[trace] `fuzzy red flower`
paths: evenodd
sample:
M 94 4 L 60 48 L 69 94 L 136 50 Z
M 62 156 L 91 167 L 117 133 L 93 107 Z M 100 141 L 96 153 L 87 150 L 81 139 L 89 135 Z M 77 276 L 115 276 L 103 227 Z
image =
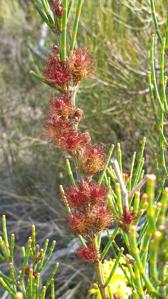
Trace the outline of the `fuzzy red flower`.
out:
M 134 221 L 136 216 L 134 212 L 133 211 L 129 211 L 126 207 L 123 211 L 123 214 L 120 220 L 119 221 L 119 226 L 124 230 L 126 230 L 128 225 L 129 225 Z
M 58 117 L 52 116 L 51 117 L 47 122 L 47 130 L 48 138 L 53 141 L 57 143 L 59 142 L 59 138 L 68 134 L 71 127 L 71 125 L 69 121 Z
M 70 125 L 71 129 L 72 129 L 74 125 L 80 121 L 83 115 L 83 111 L 80 109 L 73 106 L 69 97 L 64 94 L 60 94 L 62 95 L 52 97 L 51 101 L 50 102 L 50 109 L 51 117 L 56 117 L 58 116 L 62 118 L 69 118 L 69 120 L 71 123 Z
M 78 235 L 79 234 L 85 236 L 93 236 L 110 225 L 112 221 L 112 216 L 111 212 L 107 206 L 96 206 L 90 210 L 83 212 L 76 211 L 71 215 L 69 217 L 69 224 L 70 228 L 73 233 Z
M 76 151 L 81 149 L 81 150 L 85 148 L 87 144 L 91 142 L 91 138 L 88 132 L 83 133 L 79 131 L 74 130 L 70 130 L 66 135 L 61 137 L 59 140 L 59 146 L 65 150 L 66 151 L 72 154 L 75 154 Z
M 84 261 L 88 262 L 93 263 L 97 262 L 98 258 L 98 256 L 95 246 L 91 245 L 93 244 L 88 244 L 87 247 L 83 246 L 78 249 L 77 251 L 77 255 Z
M 83 48 L 79 48 L 75 50 L 70 58 L 70 59 L 69 63 L 72 75 L 74 85 L 77 85 L 79 81 L 80 81 L 85 78 L 90 74 L 93 67 L 93 62 L 89 53 L 87 49 Z
M 51 101 L 50 102 L 50 107 L 51 113 L 52 115 L 56 115 L 61 117 L 65 117 L 65 118 L 69 116 L 72 112 L 74 108 L 71 103 L 70 99 L 65 95 L 59 95 L 61 96 L 56 96 L 52 97 Z
M 79 235 L 85 235 L 87 231 L 87 227 L 86 222 L 85 214 L 81 213 L 77 211 L 77 212 L 74 213 L 69 216 L 68 219 L 70 229 L 74 234 Z
M 52 86 L 66 86 L 71 77 L 69 68 L 67 63 L 66 62 L 64 63 L 56 56 L 50 56 L 48 60 L 48 63 L 46 68 L 44 71 L 44 75 L 49 82 L 50 82 Z
M 76 186 L 70 186 L 67 191 L 66 193 L 66 197 L 70 207 L 73 208 L 80 208 L 82 209 L 87 207 L 88 206 L 96 205 L 100 204 L 105 201 L 106 197 L 107 190 L 106 190 L 105 186 L 101 185 L 101 186 L 96 183 L 90 183 L 86 181 L 82 181 Z
M 90 222 L 90 226 L 92 229 L 93 232 L 95 229 L 95 233 L 97 233 L 106 228 L 110 226 L 111 223 L 113 218 L 112 215 L 111 210 L 106 206 L 95 207 L 89 214 Z
M 80 162 L 81 160 L 81 165 L 82 169 L 86 171 L 88 175 L 93 175 L 103 170 L 105 162 L 105 154 L 103 146 L 99 145 L 92 145 L 90 146 L 89 146 L 82 152 Z

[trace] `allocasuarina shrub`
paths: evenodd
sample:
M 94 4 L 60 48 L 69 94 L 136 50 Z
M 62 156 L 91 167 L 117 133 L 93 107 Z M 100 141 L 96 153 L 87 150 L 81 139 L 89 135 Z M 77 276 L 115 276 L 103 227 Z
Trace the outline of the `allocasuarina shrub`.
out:
M 94 63 L 88 49 L 76 46 L 76 39 L 81 10 L 84 1 L 51 1 L 50 5 L 46 0 L 40 2 L 33 1 L 42 18 L 56 35 L 57 43 L 52 46 L 51 54 L 46 65 L 43 70 L 43 75 L 35 73 L 33 75 L 56 90 L 55 95 L 50 99 L 49 108 L 49 118 L 46 124 L 47 134 L 53 145 L 63 150 L 71 183 L 64 192 L 62 185 L 60 190 L 68 212 L 68 222 L 70 230 L 80 238 L 82 244 L 77 253 L 83 260 L 94 264 L 97 273 L 98 285 L 97 297 L 108 298 L 127 298 L 131 293 L 134 298 L 145 298 L 149 294 L 155 299 L 160 293 L 164 293 L 159 284 L 155 285 L 157 278 L 156 269 L 159 257 L 156 250 L 163 231 L 158 225 L 163 224 L 163 219 L 160 223 L 160 215 L 165 214 L 162 209 L 165 204 L 168 195 L 166 189 L 159 204 L 154 202 L 154 190 L 155 176 L 144 176 L 143 166 L 144 162 L 143 156 L 144 146 L 143 142 L 137 165 L 135 163 L 136 156 L 134 154 L 129 175 L 122 174 L 122 156 L 119 144 L 117 151 L 117 159 L 110 164 L 113 145 L 106 156 L 104 145 L 93 144 L 89 132 L 80 130 L 79 125 L 85 113 L 76 105 L 76 97 L 80 82 L 94 73 Z M 121 268 L 127 281 L 123 290 L 117 289 L 112 291 L 110 284 L 118 268 Z M 107 276 L 105 273 L 105 265 L 109 263 L 103 259 L 112 250 L 115 262 Z M 108 242 L 101 253 L 101 234 L 102 230 L 107 230 Z M 125 242 L 124 249 L 118 248 L 114 238 L 120 234 Z M 140 195 L 139 191 L 147 180 L 147 194 Z M 74 161 L 76 177 L 71 168 L 69 158 Z M 153 1 L 150 2 L 154 19 L 156 23 Z M 143 227 L 138 234 L 139 223 L 143 220 Z M 154 75 L 153 74 L 154 86 L 159 101 Z M 68 26 L 70 18 L 73 23 L 72 29 Z M 115 227 L 111 235 L 108 227 Z M 124 251 L 130 253 L 129 257 L 125 255 Z M 122 258 L 127 266 L 123 267 Z M 164 149 L 161 159 L 164 159 Z M 120 285 L 123 280 L 119 277 Z M 159 187 L 159 192 L 163 191 Z M 163 137 L 161 140 L 163 145 Z
M 95 64 L 86 46 L 77 47 L 76 39 L 81 10 L 84 0 L 72 1 L 64 0 L 60 1 L 32 0 L 43 21 L 47 24 L 54 33 L 56 38 L 56 43 L 51 48 L 51 53 L 46 64 L 39 73 L 32 71 L 32 75 L 38 80 L 52 87 L 52 96 L 49 100 L 49 115 L 45 127 L 48 138 L 54 146 L 63 152 L 71 184 L 64 189 L 60 186 L 61 195 L 66 207 L 69 228 L 71 232 L 78 236 L 81 242 L 81 247 L 77 250 L 77 254 L 83 261 L 93 264 L 97 275 L 97 281 L 90 290 L 90 294 L 97 298 L 110 299 L 135 298 L 168 298 L 167 280 L 168 282 L 167 256 L 159 253 L 159 247 L 164 247 L 165 233 L 167 222 L 168 189 L 163 189 L 167 176 L 167 170 L 165 158 L 165 149 L 166 139 L 164 129 L 164 120 L 167 110 L 166 85 L 167 79 L 165 75 L 165 50 L 168 43 L 168 36 L 164 39 L 159 31 L 155 10 L 154 1 L 151 0 L 151 11 L 160 44 L 158 48 L 160 55 L 160 84 L 157 84 L 157 77 L 155 63 L 155 45 L 153 37 L 151 45 L 151 71 L 149 75 L 149 83 L 151 100 L 158 132 L 161 156 L 158 162 L 159 168 L 159 184 L 155 193 L 155 185 L 156 177 L 152 175 L 144 175 L 144 150 L 146 138 L 143 140 L 138 159 L 135 152 L 132 158 L 130 171 L 126 172 L 123 168 L 121 148 L 117 145 L 117 159 L 111 159 L 114 146 L 112 145 L 107 154 L 103 145 L 93 143 L 89 132 L 80 130 L 80 122 L 84 116 L 84 112 L 76 105 L 76 98 L 80 82 L 93 74 Z M 117 235 L 122 240 L 123 248 L 117 242 Z M 104 232 L 107 239 L 105 246 L 102 240 Z M 32 289 L 35 284 L 35 279 L 31 275 Z M 69 161 L 73 161 L 74 169 L 72 169 Z M 25 298 L 35 298 L 32 292 L 30 297 Z M 52 299 L 55 296 L 52 290 Z M 146 190 L 143 188 L 146 182 Z

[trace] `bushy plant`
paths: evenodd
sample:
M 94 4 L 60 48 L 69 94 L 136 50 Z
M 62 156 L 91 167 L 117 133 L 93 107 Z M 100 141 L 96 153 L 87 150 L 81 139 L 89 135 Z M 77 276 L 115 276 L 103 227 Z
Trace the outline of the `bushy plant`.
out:
M 115 298 L 167 298 L 168 293 L 167 284 L 168 275 L 165 255 L 159 253 L 159 246 L 162 247 L 166 236 L 168 191 L 165 187 L 167 176 L 167 170 L 165 154 L 165 148 L 167 144 L 165 128 L 165 119 L 167 111 L 167 104 L 166 89 L 167 79 L 165 75 L 165 60 L 168 43 L 168 37 L 160 32 L 153 0 L 150 1 L 151 12 L 157 37 L 152 36 L 150 54 L 149 86 L 152 109 L 158 134 L 159 146 L 159 158 L 157 158 L 157 171 L 158 185 L 156 185 L 156 176 L 144 173 L 144 151 L 146 138 L 144 138 L 138 157 L 133 154 L 129 173 L 125 171 L 120 144 L 117 145 L 114 155 L 114 144 L 107 150 L 103 144 L 94 144 L 89 132 L 81 130 L 79 126 L 85 113 L 77 106 L 77 97 L 81 81 L 94 74 L 94 61 L 85 45 L 77 47 L 77 34 L 81 11 L 84 1 L 80 0 L 76 2 L 65 0 L 61 1 L 33 0 L 34 5 L 43 20 L 49 27 L 56 37 L 56 43 L 52 46 L 51 53 L 41 71 L 32 70 L 31 73 L 36 79 L 52 88 L 52 95 L 49 105 L 49 116 L 45 126 L 46 134 L 54 146 L 63 152 L 62 157 L 65 163 L 71 186 L 66 187 L 60 186 L 60 192 L 67 211 L 67 219 L 70 230 L 79 238 L 81 245 L 77 251 L 77 255 L 85 262 L 89 262 L 95 270 L 98 279 L 89 292 L 95 297 L 104 299 Z M 8 284 L 8 276 L 4 275 L 0 281 L 3 286 L 11 296 L 23 296 L 27 298 L 45 298 L 45 287 L 37 291 L 41 293 L 37 297 L 34 271 L 32 267 L 28 274 L 28 286 L 27 292 L 18 285 L 22 294 L 16 295 L 17 290 L 14 273 L 12 270 L 12 285 L 15 289 L 15 294 Z M 158 84 L 155 49 L 155 40 L 158 40 L 158 47 L 160 58 L 159 72 L 161 77 Z M 57 264 L 45 285 L 52 287 L 52 298 L 54 298 L 54 290 L 53 277 L 57 268 Z M 5 256 L 4 246 L 8 252 L 8 241 L 4 225 L 4 241 L 1 245 L 2 252 Z M 106 232 L 107 241 L 104 245 L 103 236 Z M 34 246 L 31 253 L 37 254 Z M 12 256 L 9 251 L 8 258 Z M 120 238 L 121 242 L 116 241 Z
M 58 263 L 55 263 L 51 272 L 43 287 L 42 280 L 42 274 L 45 270 L 49 263 L 53 253 L 55 246 L 55 240 L 49 247 L 49 239 L 46 240 L 43 247 L 40 247 L 36 242 L 36 232 L 34 224 L 32 227 L 32 233 L 27 242 L 25 246 L 19 248 L 19 255 L 21 255 L 21 260 L 19 268 L 16 266 L 15 251 L 18 250 L 17 245 L 15 241 L 15 235 L 16 234 L 12 233 L 9 239 L 6 224 L 6 217 L 2 215 L 2 229 L 3 235 L 0 239 L 1 260 L 6 263 L 7 263 L 8 267 L 7 272 L 0 271 L 0 285 L 4 288 L 11 298 L 17 299 L 30 298 L 42 299 L 46 298 L 46 293 L 48 288 L 50 288 L 50 298 L 55 299 L 54 280 L 54 276 L 57 271 L 58 267 Z M 16 256 L 18 257 L 18 253 Z

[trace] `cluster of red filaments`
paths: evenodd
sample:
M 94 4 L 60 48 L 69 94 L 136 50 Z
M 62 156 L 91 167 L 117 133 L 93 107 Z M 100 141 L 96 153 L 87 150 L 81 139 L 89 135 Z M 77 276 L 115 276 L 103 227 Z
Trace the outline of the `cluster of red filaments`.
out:
M 74 85 L 76 85 L 83 79 L 87 77 L 92 72 L 93 64 L 92 60 L 87 49 L 83 48 L 77 48 L 79 49 L 75 50 L 70 58 L 69 63 L 72 76 L 72 78 Z
M 93 238 L 98 233 L 109 226 L 112 220 L 112 217 L 110 209 L 105 205 L 103 206 L 95 206 L 90 209 L 89 208 L 82 212 L 78 211 L 78 210 L 73 212 L 73 213 L 69 218 L 69 225 L 72 232 L 77 235 L 81 235 L 85 237 L 85 238 L 89 240 Z
M 53 54 L 49 57 L 47 65 L 44 71 L 45 78 L 51 86 L 61 90 L 60 95 L 51 97 L 50 106 L 50 111 L 46 126 L 48 137 L 56 146 L 65 151 L 75 159 L 78 168 L 86 175 L 86 179 L 84 179 L 75 185 L 68 188 L 65 194 L 67 202 L 72 212 L 68 219 L 70 229 L 74 234 L 83 236 L 88 243 L 87 247 L 83 247 L 79 249 L 78 254 L 84 260 L 91 262 L 96 262 L 98 258 L 97 252 L 93 242 L 96 235 L 111 224 L 112 218 L 111 212 L 106 203 L 107 197 L 107 191 L 105 187 L 93 181 L 93 176 L 103 170 L 105 163 L 105 153 L 103 145 L 96 145 L 92 144 L 90 134 L 79 130 L 78 126 L 83 116 L 83 111 L 73 105 L 71 99 L 73 95 L 73 91 L 79 82 L 90 74 L 93 64 L 90 56 L 87 50 L 83 48 L 76 49 L 68 60 L 62 61 L 59 55 L 59 48 L 54 46 L 53 49 Z M 58 3 L 60 6 L 60 1 L 55 1 L 55 14 L 57 13 Z
M 111 224 L 112 220 L 112 215 L 110 210 L 106 203 L 107 197 L 107 192 L 106 187 L 95 182 L 81 181 L 76 186 L 72 186 L 68 188 L 66 193 L 66 197 L 68 204 L 72 211 L 72 213 L 68 218 L 69 226 L 71 230 L 74 234 L 83 236 L 88 242 L 88 247 L 81 247 L 78 252 L 78 255 L 84 260 L 88 260 L 86 261 L 95 263 L 98 259 L 98 253 L 94 245 L 93 246 L 93 241 L 96 235 Z
M 90 55 L 87 49 L 81 48 L 76 49 L 73 53 L 70 58 L 65 61 L 61 61 L 59 54 L 59 48 L 56 44 L 53 47 L 53 54 L 49 57 L 46 68 L 44 70 L 44 76 L 53 87 L 58 87 L 58 86 L 65 90 L 68 90 L 69 84 L 70 82 L 74 86 L 75 86 L 83 79 L 84 79 L 89 76 L 92 72 L 93 67 L 93 63 Z
M 73 186 L 71 186 L 67 189 L 66 196 L 68 203 L 71 208 L 77 208 L 81 210 L 82 210 L 89 206 L 104 204 L 106 197 L 107 190 L 106 190 L 105 186 L 101 186 L 97 184 L 92 182 L 83 181 L 78 184 L 79 185 Z
M 80 161 L 79 166 L 87 175 L 92 176 L 102 170 L 104 166 L 105 158 L 104 147 L 97 145 L 92 145 L 90 136 L 88 132 L 82 132 L 78 129 L 78 125 L 83 116 L 83 111 L 80 109 L 75 107 L 71 102 L 71 97 L 72 93 L 70 89 L 70 85 L 75 87 L 76 83 L 89 74 L 92 63 L 87 50 L 81 49 L 76 49 L 70 59 L 65 62 L 62 61 L 57 53 L 49 57 L 48 63 L 44 71 L 45 76 L 51 86 L 62 88 L 62 91 L 60 95 L 52 97 L 50 104 L 50 116 L 47 122 L 48 138 L 53 141 L 55 145 L 66 151 L 73 156 L 74 156 Z
M 103 170 L 105 161 L 104 148 L 103 146 L 99 145 L 89 145 L 80 155 L 81 166 L 83 170 L 91 176 Z
M 87 247 L 84 246 L 80 247 L 78 251 L 77 250 L 77 255 L 84 261 L 94 263 L 98 261 L 98 254 L 94 245 L 89 243 Z
M 63 88 L 67 88 L 66 87 L 70 79 L 70 72 L 69 67 L 67 63 L 62 61 L 59 57 L 55 55 L 51 55 L 48 60 L 48 62 L 46 67 L 44 70 L 44 75 L 50 84 L 50 85 L 54 87 L 58 86 Z
M 121 228 L 125 231 L 127 231 L 128 227 L 129 227 L 129 225 L 133 223 L 136 217 L 135 213 L 133 212 L 135 211 L 132 211 L 125 207 L 123 210 L 123 214 L 120 219 L 119 222 L 120 229 Z

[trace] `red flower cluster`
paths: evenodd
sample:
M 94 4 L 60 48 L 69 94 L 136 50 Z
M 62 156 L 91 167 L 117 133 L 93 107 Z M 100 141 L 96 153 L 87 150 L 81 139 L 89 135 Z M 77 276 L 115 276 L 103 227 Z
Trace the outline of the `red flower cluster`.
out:
M 49 139 L 51 139 L 57 145 L 58 145 L 59 139 L 63 136 L 67 136 L 69 133 L 69 121 L 67 120 L 62 119 L 54 116 L 50 116 L 52 117 L 47 121 L 47 130 Z
M 72 74 L 72 78 L 74 85 L 76 85 L 83 79 L 87 77 L 91 73 L 93 66 L 93 62 L 91 57 L 87 49 L 83 48 L 79 48 L 75 50 L 70 58 L 70 63 L 69 61 L 71 73 Z
M 47 122 L 47 126 L 48 136 L 55 144 L 65 150 L 71 154 L 75 154 L 77 150 L 83 149 L 91 140 L 90 136 L 88 132 L 83 133 L 76 129 L 75 126 L 80 120 L 83 114 L 82 110 L 73 106 L 68 96 L 64 94 L 52 98 L 50 102 L 50 117 Z
M 105 202 L 106 196 L 107 191 L 105 187 L 106 186 L 99 185 L 95 183 L 91 183 L 86 181 L 83 181 L 78 184 L 78 185 L 69 187 L 66 193 L 66 197 L 69 205 L 71 208 L 77 208 L 82 210 L 84 208 L 89 207 L 87 206 L 99 205 Z
M 80 109 L 73 106 L 69 97 L 65 94 L 61 94 L 60 96 L 56 96 L 51 99 L 50 106 L 50 118 L 47 122 L 47 129 L 49 138 L 58 146 L 70 153 L 70 154 L 75 155 L 79 152 L 84 152 L 86 147 L 91 144 L 91 138 L 88 132 L 83 133 L 78 130 L 77 126 L 83 115 L 83 111 Z M 70 64 L 70 60 L 67 60 L 67 62 L 63 62 L 59 57 L 58 53 L 54 53 L 53 55 L 49 57 L 48 63 L 46 69 L 44 70 L 44 74 L 46 78 L 53 87 L 59 86 L 68 93 L 69 88 L 68 88 L 70 80 L 73 83 L 73 74 L 75 65 L 84 65 L 83 68 L 87 69 L 89 67 L 89 63 L 86 63 L 87 59 L 86 58 L 88 54 L 87 51 L 82 50 L 80 55 L 75 56 L 71 57 L 71 67 Z M 74 62 L 72 69 L 72 60 L 77 59 L 78 63 L 76 64 Z M 55 5 L 60 5 L 60 1 L 55 1 Z M 78 52 L 77 49 L 74 53 Z M 85 72 L 88 73 L 88 71 Z
M 62 62 L 60 58 L 58 56 L 52 55 L 51 55 L 48 60 L 48 62 L 47 66 L 44 70 L 44 75 L 49 82 L 53 87 L 58 86 L 60 86 L 64 88 L 68 86 L 67 85 L 70 79 L 70 72 L 69 67 L 67 62 Z
M 93 63 L 90 55 L 89 54 L 87 49 L 79 48 L 73 52 L 72 56 L 65 62 L 63 62 L 60 58 L 58 53 L 57 52 L 60 49 L 55 44 L 53 49 L 54 51 L 53 55 L 50 56 L 48 60 L 47 66 L 44 71 L 44 75 L 45 77 L 53 87 L 61 86 L 63 89 L 67 88 L 68 83 L 72 82 L 72 83 L 75 87 L 81 80 L 85 78 L 91 73 L 91 69 L 93 68 Z M 56 51 L 55 50 L 56 47 Z
M 112 215 L 110 209 L 105 205 L 103 206 L 95 206 L 91 209 L 88 209 L 82 212 L 78 211 L 78 210 L 73 213 L 73 214 L 69 216 L 69 225 L 71 230 L 74 234 L 81 235 L 87 238 L 94 237 L 97 233 L 106 228 L 111 224 L 112 220 Z
M 128 226 L 134 221 L 136 216 L 134 212 L 133 211 L 129 211 L 126 207 L 123 211 L 123 214 L 120 220 L 119 221 L 119 226 L 125 231 L 126 231 Z
M 75 157 L 79 167 L 90 177 L 80 182 L 75 186 L 69 187 L 65 195 L 69 206 L 72 210 L 72 214 L 68 218 L 69 225 L 71 230 L 74 234 L 81 235 L 89 242 L 87 247 L 82 248 L 77 252 L 83 259 L 94 263 L 98 257 L 95 247 L 92 245 L 91 241 L 97 233 L 106 228 L 112 223 L 112 214 L 106 203 L 106 197 L 107 191 L 105 187 L 91 181 L 93 175 L 99 172 L 104 168 L 105 158 L 104 148 L 100 145 L 93 145 L 91 142 L 91 138 L 88 132 L 82 132 L 78 129 L 78 125 L 83 115 L 83 111 L 73 105 L 72 105 L 70 97 L 72 93 L 72 89 L 68 88 L 71 86 L 76 86 L 82 79 L 87 77 L 91 71 L 93 64 L 91 58 L 86 49 L 82 49 L 80 48 L 74 51 L 70 58 L 64 63 L 59 57 L 59 50 L 56 45 L 55 53 L 49 58 L 47 66 L 44 72 L 46 79 L 55 87 L 61 87 L 63 94 L 51 98 L 50 105 L 50 116 L 47 123 L 48 138 L 55 142 L 53 143 L 57 146 L 68 152 L 71 156 Z M 60 3 L 59 1 L 55 1 L 56 4 Z
M 73 155 L 75 155 L 76 151 L 82 149 L 80 148 L 84 148 L 89 142 L 90 144 L 91 138 L 88 132 L 83 133 L 77 130 L 71 130 L 73 131 L 69 131 L 68 134 L 66 134 L 60 138 L 58 143 L 60 147 L 64 149 L 66 151 Z
M 89 239 L 94 237 L 97 233 L 109 226 L 112 220 L 112 215 L 110 210 L 106 204 L 106 199 L 107 191 L 105 186 L 101 186 L 94 182 L 83 181 L 77 184 L 79 185 L 69 187 L 66 193 L 65 193 L 67 201 L 70 207 L 70 208 L 74 209 L 72 214 L 68 218 L 70 228 L 73 233 L 78 235 L 79 234 Z
M 49 83 L 54 87 L 58 86 L 61 87 L 64 93 L 59 96 L 55 96 L 51 99 L 50 106 L 50 117 L 47 124 L 48 137 L 58 146 L 77 158 L 82 169 L 90 176 L 94 175 L 102 170 L 104 166 L 105 156 L 103 147 L 91 144 L 91 138 L 88 132 L 82 132 L 77 129 L 79 123 L 83 115 L 83 111 L 80 109 L 73 106 L 70 99 L 71 92 L 69 90 L 70 81 L 74 86 L 82 79 L 86 77 L 89 73 L 93 64 L 91 58 L 86 49 L 80 48 L 73 52 L 72 56 L 64 63 L 60 58 L 58 52 L 50 56 L 48 62 L 46 69 L 44 70 L 44 74 Z M 61 6 L 61 1 L 54 1 L 54 6 Z M 57 45 L 55 50 L 58 50 Z
M 87 261 L 88 262 L 93 263 L 97 262 L 98 258 L 98 254 L 94 245 L 90 244 L 88 244 L 87 247 L 83 246 L 78 249 L 77 254 L 83 261 Z
M 50 108 L 52 112 L 52 115 L 56 115 L 61 117 L 66 118 L 71 114 L 72 114 L 74 108 L 71 103 L 69 98 L 65 95 L 59 95 L 61 96 L 53 97 L 52 98 L 50 102 Z
M 103 146 L 99 145 L 89 145 L 81 154 L 80 160 L 81 162 L 81 166 L 83 170 L 91 176 L 103 170 L 105 161 L 105 154 Z
M 80 109 L 73 106 L 69 97 L 65 94 L 60 94 L 62 95 L 52 97 L 50 104 L 50 117 L 47 122 L 47 130 L 49 139 L 53 141 L 55 145 L 61 148 L 77 158 L 79 165 L 90 177 L 97 173 L 101 171 L 104 167 L 105 159 L 105 155 L 103 146 L 91 144 L 91 138 L 88 132 L 82 132 L 76 128 L 81 119 L 83 115 L 83 111 Z

